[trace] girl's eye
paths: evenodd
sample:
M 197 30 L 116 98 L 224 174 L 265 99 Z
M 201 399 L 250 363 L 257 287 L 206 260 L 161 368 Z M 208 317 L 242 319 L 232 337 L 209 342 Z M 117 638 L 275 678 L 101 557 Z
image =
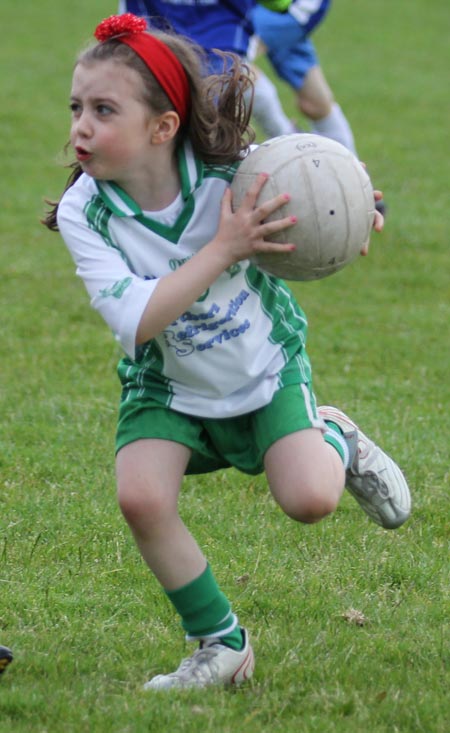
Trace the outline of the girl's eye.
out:
M 96 109 L 97 109 L 97 113 L 101 116 L 106 116 L 112 113 L 112 108 L 107 105 L 103 104 L 99 104 Z
M 69 106 L 69 108 L 73 115 L 79 113 L 80 109 L 81 109 L 81 105 L 75 102 L 71 102 Z

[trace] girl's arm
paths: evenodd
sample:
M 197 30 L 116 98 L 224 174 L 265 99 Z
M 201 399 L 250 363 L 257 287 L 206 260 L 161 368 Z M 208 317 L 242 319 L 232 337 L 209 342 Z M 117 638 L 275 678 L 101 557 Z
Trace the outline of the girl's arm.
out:
M 141 317 L 136 333 L 136 344 L 141 344 L 156 336 L 190 307 L 215 280 L 232 264 L 249 258 L 257 252 L 277 252 L 296 249 L 293 244 L 282 244 L 265 241 L 264 237 L 283 230 L 295 223 L 295 217 L 288 217 L 272 222 L 265 222 L 266 218 L 289 200 L 289 195 L 280 195 L 260 206 L 256 206 L 256 200 L 268 177 L 261 173 L 250 187 L 240 207 L 236 212 L 232 212 L 232 197 L 231 190 L 227 188 L 222 201 L 220 221 L 216 236 L 188 261 L 175 271 L 159 279 L 151 298 Z
M 271 223 L 264 223 L 265 218 L 278 209 L 290 199 L 288 195 L 281 195 L 271 200 L 264 205 L 256 207 L 256 200 L 267 179 L 266 174 L 261 174 L 250 188 L 239 209 L 234 214 L 231 205 L 231 192 L 228 188 L 223 197 L 219 227 L 215 238 L 178 269 L 159 280 L 148 306 L 144 310 L 137 329 L 136 344 L 144 343 L 158 334 L 190 307 L 213 282 L 229 267 L 236 262 L 249 258 L 257 252 L 278 252 L 296 249 L 294 244 L 278 244 L 265 241 L 264 237 L 283 230 L 295 223 L 295 218 L 287 217 Z M 383 227 L 383 216 L 376 211 L 373 227 L 379 233 Z M 384 197 L 381 191 L 375 191 L 374 196 L 376 201 Z M 368 246 L 360 254 L 368 255 Z
M 288 217 L 278 222 L 263 224 L 263 219 L 287 201 L 282 195 L 260 207 L 255 207 L 256 198 L 267 178 L 262 175 L 249 191 L 246 199 L 236 213 L 232 212 L 230 190 L 224 194 L 219 225 L 216 236 L 180 268 L 158 279 L 148 280 L 132 271 L 119 249 L 90 227 L 83 212 L 86 202 L 93 195 L 91 189 L 79 191 L 80 186 L 69 189 L 64 196 L 58 210 L 58 227 L 76 265 L 77 275 L 82 279 L 90 297 L 92 307 L 99 312 L 126 353 L 134 360 L 136 347 L 156 336 L 193 304 L 212 283 L 233 263 L 247 258 L 257 251 L 277 251 L 294 246 L 265 242 L 262 238 L 293 223 Z

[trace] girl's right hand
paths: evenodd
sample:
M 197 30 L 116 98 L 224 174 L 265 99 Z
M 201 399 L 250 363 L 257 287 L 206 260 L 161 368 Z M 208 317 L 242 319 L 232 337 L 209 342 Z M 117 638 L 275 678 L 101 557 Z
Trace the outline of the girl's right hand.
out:
M 261 252 L 268 252 L 272 253 L 292 251 L 297 247 L 292 243 L 279 243 L 266 241 L 266 237 L 294 225 L 298 221 L 296 216 L 287 216 L 275 221 L 266 221 L 267 217 L 287 203 L 290 199 L 289 194 L 281 194 L 262 204 L 257 205 L 257 199 L 269 176 L 261 172 L 249 188 L 237 210 L 233 212 L 232 205 L 232 192 L 229 187 L 223 195 L 219 225 L 215 238 L 211 243 L 220 248 L 222 255 L 230 259 L 230 264 L 250 258 L 255 254 Z

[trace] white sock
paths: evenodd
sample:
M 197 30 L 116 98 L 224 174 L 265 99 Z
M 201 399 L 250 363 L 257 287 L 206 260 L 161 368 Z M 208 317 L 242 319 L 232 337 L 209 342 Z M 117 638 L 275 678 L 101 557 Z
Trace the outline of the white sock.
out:
M 342 144 L 356 155 L 356 149 L 353 134 L 350 125 L 340 107 L 337 103 L 333 103 L 332 110 L 328 116 L 319 120 L 312 121 L 312 132 L 333 139 Z
M 256 121 L 268 138 L 286 134 L 290 134 L 296 131 L 295 125 L 286 115 L 281 104 L 276 87 L 262 71 L 258 70 L 258 75 L 255 84 L 253 107 L 253 114 Z

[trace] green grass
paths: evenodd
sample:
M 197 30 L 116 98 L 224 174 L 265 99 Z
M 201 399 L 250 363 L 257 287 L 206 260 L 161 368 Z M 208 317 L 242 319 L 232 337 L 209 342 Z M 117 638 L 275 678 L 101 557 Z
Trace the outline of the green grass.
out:
M 1 728 L 16 733 L 179 733 L 232 733 L 249 729 L 257 733 L 445 733 L 449 730 L 448 693 L 449 388 L 448 205 L 448 50 L 444 30 L 448 15 L 448 0 L 399 2 L 339 0 L 316 37 L 323 66 L 337 97 L 352 123 L 359 151 L 377 185 L 383 188 L 390 211 L 384 234 L 373 237 L 371 254 L 330 279 L 294 287 L 310 321 L 310 349 L 319 401 L 341 405 L 403 465 L 413 490 L 414 508 L 411 520 L 398 532 L 385 532 L 369 522 L 347 494 L 335 515 L 316 526 L 294 525 L 272 504 L 263 476 L 251 479 L 233 471 L 187 479 L 181 500 L 183 517 L 203 547 L 223 587 L 251 633 L 258 660 L 254 682 L 233 692 L 219 689 L 162 695 L 143 694 L 140 686 L 150 675 L 174 667 L 189 650 L 170 606 L 143 565 L 117 507 L 114 486 L 113 443 L 118 392 L 115 367 L 119 353 L 106 327 L 92 310 L 62 241 L 39 225 L 45 197 L 58 197 L 65 179 L 59 156 L 68 135 L 67 103 L 72 61 L 99 19 L 115 11 L 114 3 L 80 1 L 75 4 L 25 1 L 2 8 L 0 155 L 2 160 L 0 249 L 2 254 L 0 424 L 0 642 L 14 648 L 15 660 L 0 682 Z M 363 613 L 367 623 L 360 627 L 344 618 L 351 608 Z M 293 94 L 280 84 L 286 109 L 294 115 Z

